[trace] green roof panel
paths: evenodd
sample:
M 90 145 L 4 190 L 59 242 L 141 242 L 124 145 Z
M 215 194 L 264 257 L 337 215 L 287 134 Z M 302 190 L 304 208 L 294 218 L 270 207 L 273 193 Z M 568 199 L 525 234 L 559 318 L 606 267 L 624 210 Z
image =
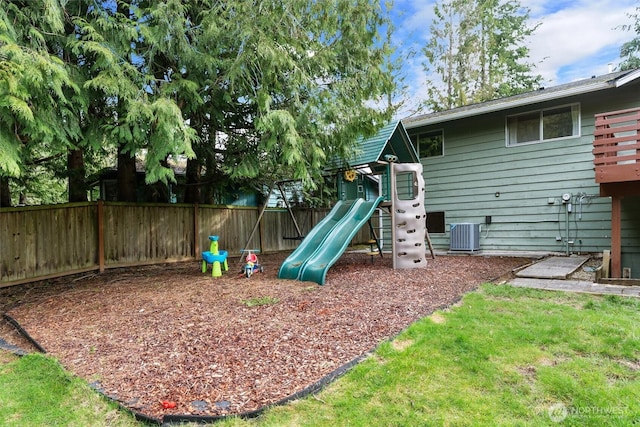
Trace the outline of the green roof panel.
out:
M 375 136 L 367 138 L 359 138 L 354 145 L 354 157 L 345 161 L 349 167 L 356 168 L 369 166 L 373 170 L 378 169 L 379 161 L 385 161 L 385 155 L 393 155 L 397 157 L 397 162 L 402 163 L 415 163 L 419 162 L 418 156 L 401 121 L 395 121 L 387 124 L 380 129 Z M 344 166 L 345 162 L 333 161 L 331 169 L 335 169 L 339 163 Z

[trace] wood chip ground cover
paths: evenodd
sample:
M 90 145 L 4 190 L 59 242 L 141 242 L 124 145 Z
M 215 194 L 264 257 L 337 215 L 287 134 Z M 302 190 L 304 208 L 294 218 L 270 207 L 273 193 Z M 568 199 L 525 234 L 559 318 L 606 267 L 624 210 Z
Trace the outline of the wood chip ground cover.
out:
M 331 372 L 397 334 L 414 321 L 452 303 L 482 283 L 511 273 L 513 269 L 531 261 L 521 258 L 470 256 L 442 256 L 430 261 L 425 269 L 393 270 L 389 258 L 371 260 L 363 253 L 350 253 L 342 256 L 329 271 L 325 285 L 277 279 L 277 271 L 285 255 L 264 255 L 260 260 L 266 271 L 248 279 L 238 274 L 237 260 L 230 260 L 231 271 L 218 279 L 202 273 L 198 262 L 111 270 L 104 273 L 0 289 L 0 308 L 17 321 L 35 340 L 68 369 L 131 409 L 153 418 L 161 418 L 166 414 L 184 414 L 208 416 L 235 414 L 253 411 L 287 397 L 318 381 Z M 11 342 L 15 337 L 3 326 L 0 336 Z M 166 407 L 162 402 L 175 402 L 175 407 Z

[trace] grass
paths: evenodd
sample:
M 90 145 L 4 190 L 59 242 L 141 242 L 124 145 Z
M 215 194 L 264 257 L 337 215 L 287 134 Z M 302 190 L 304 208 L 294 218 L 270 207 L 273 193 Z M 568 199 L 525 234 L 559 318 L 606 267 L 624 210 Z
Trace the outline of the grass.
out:
M 38 354 L 27 355 L 21 358 L 9 358 L 5 352 L 0 360 L 0 425 L 25 427 L 34 426 L 108 426 L 125 427 L 140 426 L 133 416 L 125 411 L 119 410 L 117 406 L 103 398 L 91 389 L 80 379 L 64 371 L 58 362 L 51 358 Z
M 280 300 L 278 298 L 267 296 L 263 296 L 265 297 L 256 297 L 241 301 L 243 302 L 241 303 L 245 305 L 248 307 L 252 307 L 277 304 Z
M 485 284 L 479 291 L 469 294 L 456 306 L 415 323 L 392 341 L 381 344 L 375 353 L 321 393 L 282 407 L 272 408 L 257 419 L 247 420 L 232 418 L 216 425 L 223 426 L 416 426 L 435 425 L 458 426 L 496 425 L 511 426 L 640 426 L 640 299 L 560 293 Z M 0 371 L 0 401 L 11 403 L 0 408 L 0 425 L 39 425 L 19 422 L 43 406 L 61 417 L 84 406 L 93 407 L 95 419 L 88 419 L 87 425 L 100 425 L 114 410 L 100 399 L 96 400 L 82 383 L 72 379 L 59 368 L 52 374 L 55 362 L 41 356 L 30 356 L 6 365 Z M 11 398 L 6 390 L 23 381 L 36 383 L 33 392 L 20 392 L 17 398 Z M 56 425 L 83 425 L 78 421 L 61 422 Z M 33 378 L 47 378 L 46 387 Z M 5 420 L 14 420 L 14 424 L 1 424 Z

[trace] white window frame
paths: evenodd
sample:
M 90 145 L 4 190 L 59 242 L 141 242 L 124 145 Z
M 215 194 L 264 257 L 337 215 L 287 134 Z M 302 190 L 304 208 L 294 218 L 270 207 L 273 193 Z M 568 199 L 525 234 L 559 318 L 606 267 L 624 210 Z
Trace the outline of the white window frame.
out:
M 570 103 L 537 110 L 533 110 L 517 114 L 506 116 L 505 121 L 505 139 L 507 147 L 516 147 L 520 146 L 567 139 L 574 138 L 579 138 L 581 135 L 581 108 L 580 103 Z M 544 113 L 553 110 L 555 110 L 567 107 L 571 107 L 572 119 L 572 128 L 573 134 L 571 135 L 554 138 L 544 139 L 544 122 L 543 117 Z M 539 113 L 538 125 L 539 139 L 535 140 L 519 142 L 510 142 L 510 136 L 509 123 L 510 119 L 522 116 L 535 114 L 533 113 Z

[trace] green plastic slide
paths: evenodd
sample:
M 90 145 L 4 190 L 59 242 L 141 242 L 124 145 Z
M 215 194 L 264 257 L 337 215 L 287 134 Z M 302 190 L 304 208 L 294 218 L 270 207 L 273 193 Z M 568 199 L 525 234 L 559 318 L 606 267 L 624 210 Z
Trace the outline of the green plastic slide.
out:
M 374 213 L 379 204 L 384 200 L 382 196 L 372 201 L 356 200 L 340 219 L 331 221 L 319 232 L 324 236 L 319 244 L 311 245 L 313 252 L 309 253 L 310 247 L 306 249 L 304 257 L 296 258 L 297 279 L 303 281 L 311 281 L 323 285 L 325 281 L 327 271 L 344 252 L 355 235 Z M 288 264 L 289 256 L 283 265 Z M 314 229 L 320 226 L 321 222 Z
M 345 217 L 350 210 L 354 207 L 354 201 L 338 201 L 338 202 L 325 218 L 324 218 L 314 227 L 302 241 L 298 247 L 290 254 L 280 267 L 278 277 L 284 279 L 298 279 L 301 267 L 304 263 L 322 243 L 327 235 L 336 224 Z

